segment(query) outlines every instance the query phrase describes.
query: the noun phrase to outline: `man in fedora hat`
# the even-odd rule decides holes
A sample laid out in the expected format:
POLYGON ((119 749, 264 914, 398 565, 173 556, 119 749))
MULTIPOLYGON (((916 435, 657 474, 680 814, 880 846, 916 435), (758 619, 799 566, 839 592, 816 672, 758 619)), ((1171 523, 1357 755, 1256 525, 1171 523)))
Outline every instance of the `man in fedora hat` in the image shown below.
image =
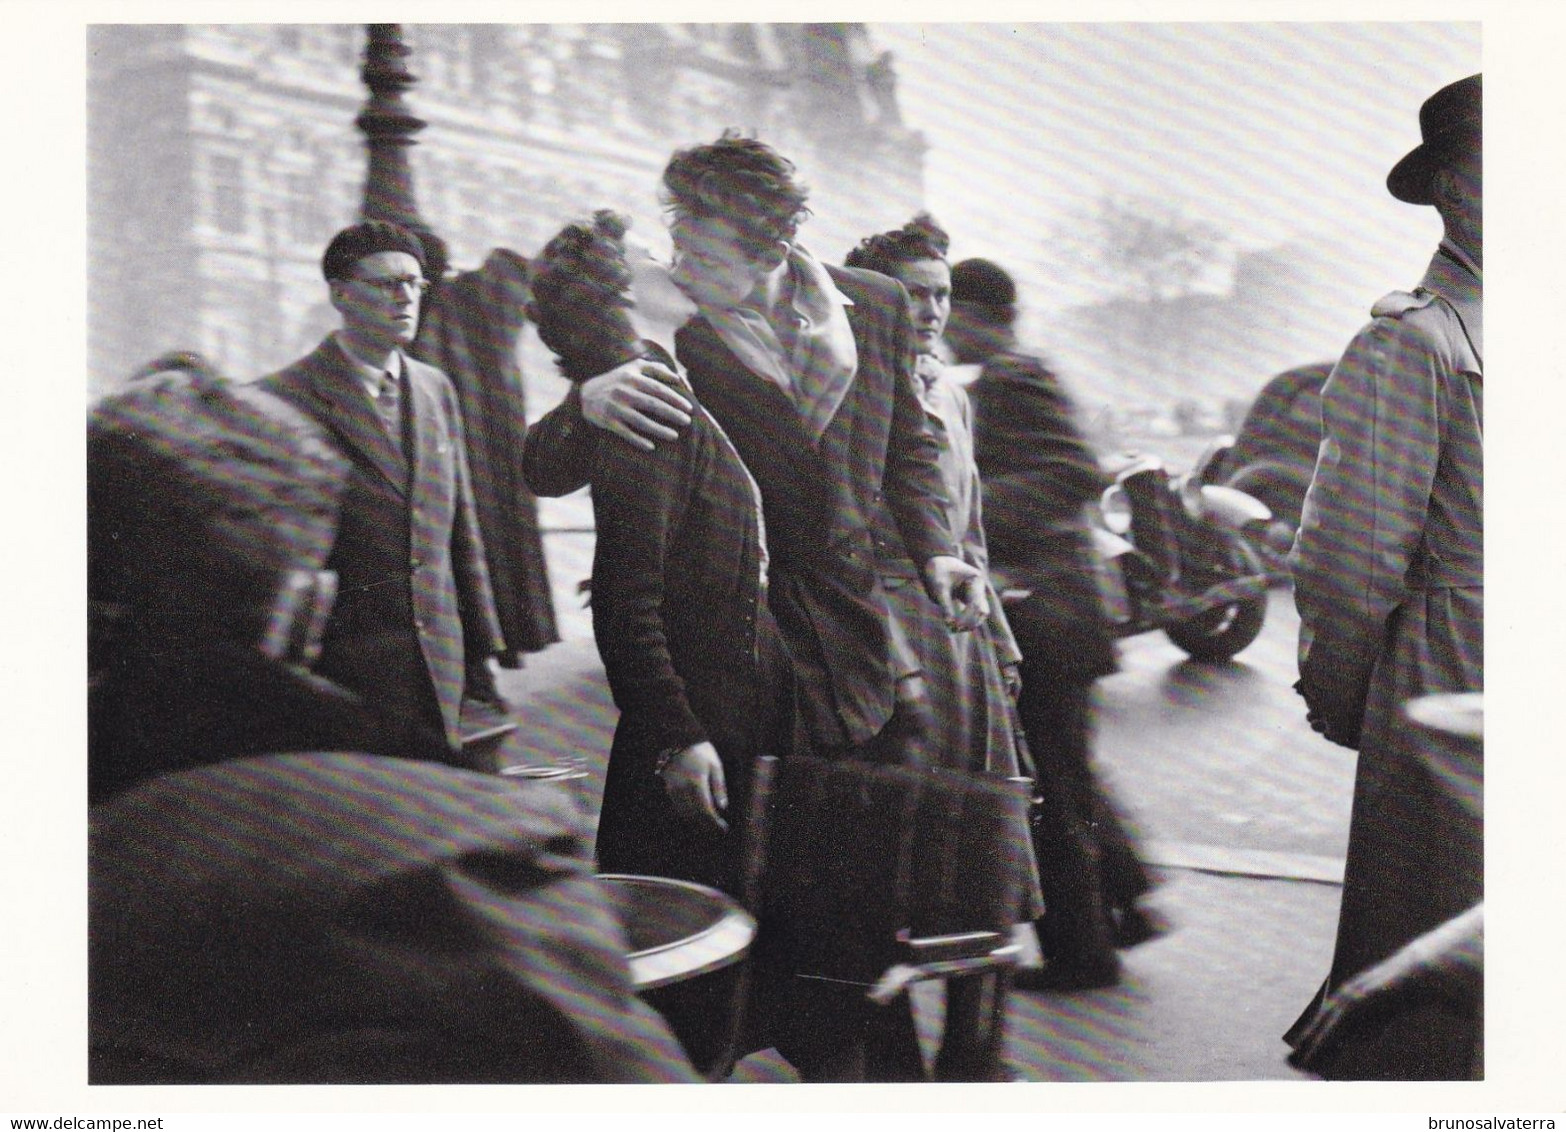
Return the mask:
MULTIPOLYGON (((1291 560, 1301 624, 1299 685, 1312 726, 1330 740, 1360 752, 1335 957, 1322 996, 1479 900, 1480 824, 1451 822, 1441 802, 1442 788, 1411 744, 1397 713, 1406 700, 1428 693, 1483 690, 1482 481, 1482 242, 1481 77, 1476 74, 1441 89, 1420 110, 1421 144, 1393 167, 1386 184, 1396 199, 1436 208, 1445 234, 1418 288, 1385 296, 1372 307, 1372 321, 1353 339, 1322 391, 1322 443, 1291 560)), ((1464 1077, 1473 1049, 1447 1028, 1406 1016, 1377 1035, 1347 1074, 1387 1079, 1464 1077)), ((1294 1045, 1321 1006, 1318 998, 1286 1037, 1294 1045)))

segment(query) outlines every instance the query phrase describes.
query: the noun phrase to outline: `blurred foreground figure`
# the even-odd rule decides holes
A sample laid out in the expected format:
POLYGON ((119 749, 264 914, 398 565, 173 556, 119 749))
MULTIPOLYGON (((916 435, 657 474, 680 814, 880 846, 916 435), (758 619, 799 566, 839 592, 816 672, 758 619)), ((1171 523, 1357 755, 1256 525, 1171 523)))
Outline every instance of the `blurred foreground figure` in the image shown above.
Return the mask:
POLYGON ((305 416, 261 388, 172 374, 146 378, 98 406, 88 425, 89 575, 91 626, 89 881, 89 1081, 94 1084, 645 1081, 694 1080, 672 1034, 630 991, 623 934, 593 876, 581 819, 566 795, 418 760, 431 751, 405 745, 411 735, 438 752, 445 742, 310 672, 336 587, 327 570, 350 464, 305 416))
POLYGON ((1059 381, 1041 360, 1020 351, 1015 332, 1017 293, 1011 276, 989 260, 969 259, 952 268, 952 310, 945 336, 959 363, 982 366, 968 390, 974 409, 975 453, 981 481, 992 574, 1000 587, 1017 595, 1005 611, 1023 656, 1018 708, 1029 751, 1035 760, 1041 804, 1034 818, 1034 841, 1045 897, 1045 912, 1036 925, 1047 969, 1019 972, 1014 984, 1022 989, 1066 991, 1113 985, 1121 972, 1116 949, 1145 941, 1162 929, 1137 902, 1152 886, 1128 835, 1092 770, 1092 691, 1095 680, 1117 670, 1114 643, 1093 573, 1093 549, 1083 510, 1108 483, 1073 418, 1072 408, 1059 381))
MULTIPOLYGON (((1446 232, 1421 284, 1412 293, 1392 292, 1372 307, 1373 320, 1351 343, 1322 390, 1322 445, 1291 561, 1301 622, 1299 686, 1313 727, 1335 743, 1360 751, 1336 951, 1323 996, 1481 900, 1482 821, 1454 822, 1440 800, 1446 788, 1421 749, 1440 740, 1413 736, 1398 714, 1402 703, 1424 694, 1477 692, 1483 689, 1482 173, 1481 80, 1477 74, 1440 90, 1420 107, 1421 144, 1390 171, 1387 188, 1398 200, 1436 207, 1446 232)), ((1396 1080, 1466 1077, 1472 1054, 1464 1035, 1412 1019, 1405 1025, 1402 1060, 1380 1063, 1374 1075, 1396 1080)), ((1314 1003, 1286 1037, 1295 1044, 1319 1007, 1314 1003)), ((1480 774, 1481 745, 1454 752, 1480 774)))
POLYGON ((137 382, 171 373, 182 373, 195 377, 215 378, 219 376, 218 371, 206 357, 198 352, 187 350, 173 350, 159 355, 132 372, 126 379, 127 384, 137 382))

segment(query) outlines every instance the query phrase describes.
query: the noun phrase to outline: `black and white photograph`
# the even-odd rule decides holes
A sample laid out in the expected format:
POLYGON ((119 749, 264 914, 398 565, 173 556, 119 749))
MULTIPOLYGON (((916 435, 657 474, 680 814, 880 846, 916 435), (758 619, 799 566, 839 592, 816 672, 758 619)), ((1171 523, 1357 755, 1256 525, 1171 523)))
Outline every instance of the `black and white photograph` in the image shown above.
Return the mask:
POLYGON ((587 6, 227 3, 19 4, 6 81, 14 118, 12 310, 27 403, 8 424, 18 638, 10 656, 19 758, 6 814, 8 945, 0 1109, 14 1127, 234 1128, 259 1115, 371 1127, 445 1114, 839 1112, 1037 1111, 1079 1127, 1156 1113, 1442 1127, 1548 1127, 1565 1100, 1550 1065, 1560 996, 1556 743, 1560 637, 1556 353, 1545 340, 1560 235, 1560 92, 1546 93, 1560 21, 1526 3, 979 7, 758 6, 755 12, 587 6), (1498 166, 1502 365, 1535 373, 1502 385, 1491 465, 1502 520, 1485 541, 1483 158, 1498 166), (1485 558, 1497 671, 1485 721, 1485 558))

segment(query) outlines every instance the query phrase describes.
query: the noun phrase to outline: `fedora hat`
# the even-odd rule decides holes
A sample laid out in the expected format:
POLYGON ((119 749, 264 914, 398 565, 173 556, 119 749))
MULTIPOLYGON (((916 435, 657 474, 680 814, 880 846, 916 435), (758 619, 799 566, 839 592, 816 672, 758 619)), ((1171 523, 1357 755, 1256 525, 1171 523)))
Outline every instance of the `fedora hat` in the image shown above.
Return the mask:
POLYGON ((1482 75, 1475 74, 1442 88, 1424 102, 1419 113, 1422 142, 1394 166, 1387 178, 1387 187, 1392 196, 1407 203, 1428 205, 1434 203, 1431 191, 1431 179, 1436 169, 1467 146, 1480 144, 1482 136, 1482 75))

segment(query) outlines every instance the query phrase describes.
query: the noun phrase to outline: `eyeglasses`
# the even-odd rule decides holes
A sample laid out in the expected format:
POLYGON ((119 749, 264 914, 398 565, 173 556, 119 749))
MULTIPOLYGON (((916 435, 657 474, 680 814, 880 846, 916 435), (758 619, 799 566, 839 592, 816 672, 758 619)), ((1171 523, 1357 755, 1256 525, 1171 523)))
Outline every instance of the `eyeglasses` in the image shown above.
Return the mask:
POLYGON ((405 287, 417 295, 426 291, 430 285, 430 280, 415 276, 400 276, 388 278, 373 279, 355 278, 350 281, 364 284, 379 291, 388 298, 396 298, 405 287))

